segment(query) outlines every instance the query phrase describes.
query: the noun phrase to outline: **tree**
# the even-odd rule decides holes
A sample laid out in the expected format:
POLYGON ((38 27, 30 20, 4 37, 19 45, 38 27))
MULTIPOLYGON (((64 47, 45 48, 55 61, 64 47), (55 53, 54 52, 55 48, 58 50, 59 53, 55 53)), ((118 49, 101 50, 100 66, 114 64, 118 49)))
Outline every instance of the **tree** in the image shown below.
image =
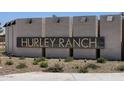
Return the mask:
POLYGON ((2 27, 1 26, 1 22, 0 25, 0 33, 2 33, 4 31, 2 27))
POLYGON ((4 32, 3 31, 3 28, 1 26, 0 28, 0 33, 4 32))

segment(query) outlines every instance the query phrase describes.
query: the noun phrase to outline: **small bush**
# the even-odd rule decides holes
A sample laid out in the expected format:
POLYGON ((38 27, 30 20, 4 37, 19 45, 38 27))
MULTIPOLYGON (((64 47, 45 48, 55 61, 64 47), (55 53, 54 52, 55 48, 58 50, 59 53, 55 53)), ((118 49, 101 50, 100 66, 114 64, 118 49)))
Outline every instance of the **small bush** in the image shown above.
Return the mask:
POLYGON ((84 67, 82 67, 79 69, 79 73, 88 73, 88 69, 84 67))
POLYGON ((31 64, 36 65, 38 65, 40 63, 35 61, 31 64))
POLYGON ((39 58, 42 60, 40 61, 46 61, 46 58, 44 57, 39 58))
POLYGON ((40 65, 40 67, 44 68, 48 67, 48 62, 41 62, 40 65))
POLYGON ((68 62, 70 62, 74 60, 72 57, 68 57, 63 61, 68 62))
POLYGON ((79 66, 75 66, 75 69, 79 69, 79 66))
POLYGON ((98 58, 97 61, 97 63, 106 63, 107 60, 104 58, 98 58))
POLYGON ((6 61, 5 65, 13 65, 13 62, 11 61, 6 61))
POLYGON ((87 68, 96 69, 101 67, 99 66, 98 66, 95 64, 91 64, 93 63, 89 64, 85 67, 87 68))
POLYGON ((46 58, 44 57, 40 57, 42 58, 34 58, 34 61, 38 62, 45 61, 46 61, 46 58))
POLYGON ((73 66, 72 69, 79 69, 79 68, 78 64, 77 66, 73 66))
POLYGON ((12 59, 11 55, 10 57, 9 55, 9 59, 12 59))
POLYGON ((37 58, 34 58, 34 60, 35 62, 37 58))
POLYGON ((24 60, 26 58, 23 56, 18 58, 21 60, 24 60))
POLYGON ((54 66, 48 68, 48 71, 51 72, 63 72, 64 70, 63 71, 63 66, 61 66, 61 65, 56 63, 54 66))
POLYGON ((117 68, 118 71, 124 71, 124 65, 119 65, 117 68))
POLYGON ((26 67, 28 66, 24 63, 20 63, 15 67, 18 69, 28 68, 26 67))

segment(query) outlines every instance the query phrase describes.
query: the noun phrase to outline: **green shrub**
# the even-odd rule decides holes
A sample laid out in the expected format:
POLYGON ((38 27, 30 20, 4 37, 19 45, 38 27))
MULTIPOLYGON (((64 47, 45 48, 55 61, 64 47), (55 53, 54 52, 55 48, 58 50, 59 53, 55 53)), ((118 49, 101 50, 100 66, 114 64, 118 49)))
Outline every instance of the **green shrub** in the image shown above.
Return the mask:
POLYGON ((124 71, 124 65, 119 65, 117 68, 118 71, 124 71))
POLYGON ((91 64, 87 64, 86 68, 96 69, 101 67, 99 66, 98 66, 95 64, 89 63, 91 64))
POLYGON ((34 61, 38 62, 45 61, 46 61, 46 58, 44 57, 40 57, 42 58, 34 58, 34 61))
POLYGON ((106 63, 107 60, 104 58, 98 58, 97 61, 97 63, 106 63))
POLYGON ((85 67, 80 67, 79 72, 80 73, 88 73, 88 69, 85 67))
POLYGON ((31 64, 36 65, 38 65, 40 63, 35 61, 31 64))
POLYGON ((40 61, 46 61, 46 58, 44 57, 39 58, 42 60, 40 61))
POLYGON ((40 67, 44 68, 48 67, 48 62, 41 62, 40 65, 40 67))
POLYGON ((74 60, 72 57, 68 57, 63 61, 68 62, 70 62, 74 60))
POLYGON ((28 66, 24 63, 20 63, 15 67, 18 69, 28 68, 26 67, 28 66))
POLYGON ((6 61, 5 65, 12 65, 15 64, 11 61, 6 61))
POLYGON ((48 68, 48 71, 51 72, 63 72, 64 70, 63 71, 63 66, 61 66, 61 65, 56 63, 54 66, 48 68))
POLYGON ((24 60, 26 58, 23 56, 18 58, 21 60, 24 60))

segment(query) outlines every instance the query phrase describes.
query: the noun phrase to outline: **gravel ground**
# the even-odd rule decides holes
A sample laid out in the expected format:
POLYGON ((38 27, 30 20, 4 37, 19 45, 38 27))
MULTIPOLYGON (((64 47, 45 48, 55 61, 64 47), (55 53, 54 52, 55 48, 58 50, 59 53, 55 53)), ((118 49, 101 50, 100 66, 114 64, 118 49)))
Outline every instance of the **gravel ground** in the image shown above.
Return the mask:
MULTIPOLYGON (((48 62, 49 67, 55 65, 53 64, 58 63, 64 67, 64 73, 79 73, 79 68, 82 67, 86 66, 88 64, 95 64, 101 68, 93 69, 88 69, 88 73, 121 73, 115 69, 120 65, 124 65, 124 62, 116 61, 106 61, 108 62, 104 64, 96 63, 96 60, 87 60, 87 63, 84 62, 84 60, 75 60, 72 62, 64 62, 64 59, 60 60, 62 61, 60 63, 58 59, 49 59, 48 62)), ((17 57, 13 57, 10 59, 8 59, 10 58, 6 56, 2 56, 0 59, 1 59, 0 66, 0 75, 4 75, 18 73, 22 73, 40 71, 41 72, 45 70, 45 68, 42 68, 38 65, 32 65, 32 63, 34 60, 34 58, 27 58, 23 60, 21 60, 17 57), (24 63, 29 67, 22 69, 17 69, 16 66, 20 63, 24 63), (9 66, 4 64, 6 63, 4 62, 8 61, 9 60, 13 61, 14 63, 14 64, 9 66)))

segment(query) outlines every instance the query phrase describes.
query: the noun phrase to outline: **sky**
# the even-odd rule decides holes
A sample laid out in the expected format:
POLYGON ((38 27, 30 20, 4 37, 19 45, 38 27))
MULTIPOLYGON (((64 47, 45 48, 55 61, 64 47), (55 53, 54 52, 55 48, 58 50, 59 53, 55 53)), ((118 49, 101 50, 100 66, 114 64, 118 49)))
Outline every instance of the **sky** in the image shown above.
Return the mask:
POLYGON ((44 17, 49 17, 53 15, 60 16, 78 16, 93 15, 98 15, 96 16, 102 15, 117 14, 121 14, 118 12, 0 12, 0 22, 2 27, 5 23, 18 18, 29 18, 44 17))

